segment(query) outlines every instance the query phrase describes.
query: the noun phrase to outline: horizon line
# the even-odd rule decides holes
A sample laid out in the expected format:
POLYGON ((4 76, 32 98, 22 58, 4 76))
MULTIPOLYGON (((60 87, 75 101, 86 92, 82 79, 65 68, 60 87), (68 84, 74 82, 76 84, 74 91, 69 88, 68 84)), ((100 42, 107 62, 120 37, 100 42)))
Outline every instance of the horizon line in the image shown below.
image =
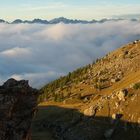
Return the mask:
POLYGON ((26 22, 30 21, 28 22, 36 20, 48 21, 49 22, 55 19, 58 19, 63 18, 64 19, 76 21, 76 20, 79 21, 84 21, 88 22, 97 21, 98 22, 104 20, 130 20, 134 19, 135 20, 139 20, 138 16, 136 19, 136 17, 132 18, 119 17, 115 16, 117 17, 106 17, 98 19, 97 18, 93 18, 88 20, 86 19, 72 18, 62 17, 64 16, 60 17, 62 16, 58 17, 57 17, 47 20, 49 19, 43 18, 34 18, 28 19, 16 18, 12 20, 7 20, 3 18, 0 18, 0 20, 2 20, 8 23, 11 23, 17 20, 20 20, 24 22, 28 21, 26 22))

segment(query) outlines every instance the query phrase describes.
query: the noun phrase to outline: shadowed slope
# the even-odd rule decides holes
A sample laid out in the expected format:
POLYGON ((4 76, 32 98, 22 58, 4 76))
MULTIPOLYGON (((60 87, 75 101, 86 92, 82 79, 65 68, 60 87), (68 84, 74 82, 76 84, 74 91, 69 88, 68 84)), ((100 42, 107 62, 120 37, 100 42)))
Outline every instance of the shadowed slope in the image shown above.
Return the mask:
POLYGON ((139 140, 140 138, 140 124, 124 121, 121 119, 122 115, 120 113, 120 117, 118 114, 118 118, 113 118, 105 116, 95 116, 89 117, 84 115, 76 109, 60 107, 56 106, 45 106, 43 107, 39 107, 39 110, 36 117, 35 117, 32 128, 33 128, 33 132, 32 137, 33 140, 107 140, 105 139, 119 140, 117 139, 123 140, 127 139, 128 140, 139 140))

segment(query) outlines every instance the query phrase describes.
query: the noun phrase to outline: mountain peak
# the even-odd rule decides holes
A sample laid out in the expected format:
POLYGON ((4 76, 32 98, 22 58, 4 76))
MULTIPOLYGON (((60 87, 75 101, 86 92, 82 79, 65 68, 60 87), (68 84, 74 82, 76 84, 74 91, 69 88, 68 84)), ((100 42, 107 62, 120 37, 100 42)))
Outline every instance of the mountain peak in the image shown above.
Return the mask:
MULTIPOLYGON (((99 23, 103 23, 109 21, 114 21, 116 22, 122 20, 126 20, 122 18, 109 19, 105 18, 100 20, 96 20, 94 19, 89 21, 87 20, 70 19, 63 17, 57 17, 59 18, 55 18, 49 21, 47 20, 37 18, 32 20, 25 20, 17 19, 12 22, 8 22, 2 19, 0 19, 0 23, 4 23, 15 24, 27 23, 28 24, 35 24, 33 23, 38 24, 56 24, 60 23, 69 24, 79 24, 77 23, 84 24, 88 24, 99 23)), ((129 19, 129 20, 135 22, 139 20, 137 19, 131 18, 133 19, 129 19)))

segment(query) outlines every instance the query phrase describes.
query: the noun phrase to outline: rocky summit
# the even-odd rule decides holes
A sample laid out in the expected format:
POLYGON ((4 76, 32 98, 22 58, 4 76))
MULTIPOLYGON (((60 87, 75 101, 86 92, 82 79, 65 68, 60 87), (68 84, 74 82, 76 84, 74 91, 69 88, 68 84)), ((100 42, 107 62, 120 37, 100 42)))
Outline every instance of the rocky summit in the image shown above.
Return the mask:
POLYGON ((37 104, 37 98, 38 92, 37 90, 32 88, 28 85, 28 81, 23 80, 19 81, 17 81, 13 79, 9 79, 9 80, 5 82, 1 87, 0 85, 0 140, 29 140, 31 135, 30 136, 30 132, 31 122, 35 112, 37 104))

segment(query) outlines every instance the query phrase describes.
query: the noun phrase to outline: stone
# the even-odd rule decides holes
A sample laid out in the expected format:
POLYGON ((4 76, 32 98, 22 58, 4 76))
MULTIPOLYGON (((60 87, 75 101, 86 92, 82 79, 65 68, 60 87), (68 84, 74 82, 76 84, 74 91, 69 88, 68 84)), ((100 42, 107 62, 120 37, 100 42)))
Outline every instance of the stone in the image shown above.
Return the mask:
POLYGON ((116 114, 113 114, 112 117, 112 119, 116 119, 116 114))
POLYGON ((112 114, 112 119, 115 119, 113 120, 118 119, 119 119, 124 115, 120 114, 114 114, 116 113, 112 114))
POLYGON ((113 128, 108 130, 104 133, 104 135, 106 139, 110 139, 112 136, 114 132, 114 129, 113 128))
POLYGON ((111 83, 115 83, 119 81, 121 79, 117 78, 114 78, 116 79, 111 79, 111 83))
POLYGON ((118 94, 118 99, 121 101, 125 101, 125 98, 127 94, 128 93, 126 89, 122 89, 124 90, 120 90, 118 94))
POLYGON ((89 107, 89 108, 84 110, 84 115, 87 116, 92 116, 96 113, 95 112, 94 106, 93 106, 89 107))
POLYGON ((117 108, 119 107, 119 103, 117 101, 115 104, 116 109, 117 108))

